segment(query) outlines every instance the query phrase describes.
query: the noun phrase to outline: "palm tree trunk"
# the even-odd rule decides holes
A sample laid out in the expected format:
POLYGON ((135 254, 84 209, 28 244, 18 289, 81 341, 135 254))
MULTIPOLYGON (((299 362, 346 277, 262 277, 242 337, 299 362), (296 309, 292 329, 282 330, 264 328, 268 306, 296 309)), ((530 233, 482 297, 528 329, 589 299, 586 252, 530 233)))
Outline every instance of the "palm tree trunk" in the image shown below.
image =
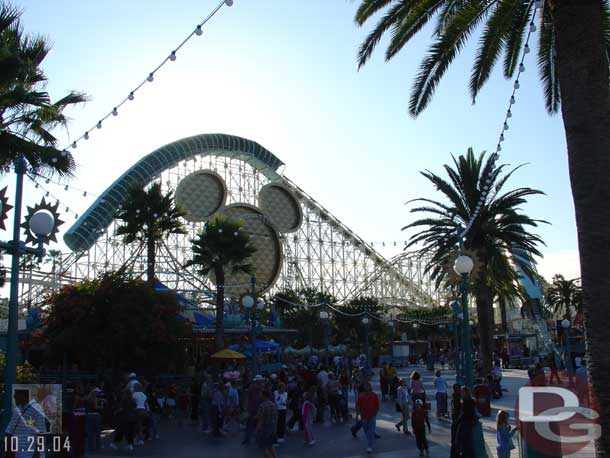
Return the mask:
POLYGON ((224 271, 221 267, 215 270, 215 277, 217 285, 216 304, 216 313, 215 336, 215 343, 216 351, 220 351, 224 346, 223 342, 224 326, 224 288, 225 278, 224 271))
POLYGON ((493 349, 493 331, 494 327, 493 308, 493 290, 485 283, 484 279, 479 278, 475 289, 479 335, 480 339, 480 352, 482 367, 482 374, 487 375, 491 372, 493 349))
POLYGON ((156 261, 156 243, 154 237, 149 236, 147 239, 147 281, 151 286, 154 284, 156 261))
POLYGON ((506 301, 504 297, 500 296, 498 299, 501 317, 501 323, 502 331, 505 335, 506 334, 508 333, 507 312, 507 306, 506 301))
POLYGON ((602 433, 596 444, 598 456, 610 456, 610 354, 608 350, 610 339, 607 330, 607 302, 610 295, 610 233, 607 229, 610 221, 610 97, 608 60, 604 34, 602 4, 601 0, 555 0, 550 3, 556 32, 556 68, 561 90, 561 106, 566 135, 570 175, 578 234, 586 329, 586 340, 589 363, 588 367, 593 390, 599 403, 600 422, 602 433))

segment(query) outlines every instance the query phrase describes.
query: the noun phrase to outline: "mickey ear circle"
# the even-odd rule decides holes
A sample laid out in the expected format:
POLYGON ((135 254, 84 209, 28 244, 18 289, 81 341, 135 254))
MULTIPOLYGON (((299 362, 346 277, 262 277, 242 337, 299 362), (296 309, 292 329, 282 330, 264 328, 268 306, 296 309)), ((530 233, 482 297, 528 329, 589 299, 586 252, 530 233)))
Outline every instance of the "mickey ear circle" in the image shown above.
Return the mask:
POLYGON ((202 170, 191 174, 180 181, 176 189, 175 196, 175 201, 178 206, 186 212, 185 219, 192 222, 200 222, 206 220, 224 206, 227 195, 227 190, 226 185, 222 177, 212 170, 202 170))
POLYGON ((258 206, 265 214, 279 231, 283 233, 289 233, 297 231, 301 226, 303 218, 301 207, 298 200, 287 187, 277 183, 270 183, 261 188, 258 198, 258 206))

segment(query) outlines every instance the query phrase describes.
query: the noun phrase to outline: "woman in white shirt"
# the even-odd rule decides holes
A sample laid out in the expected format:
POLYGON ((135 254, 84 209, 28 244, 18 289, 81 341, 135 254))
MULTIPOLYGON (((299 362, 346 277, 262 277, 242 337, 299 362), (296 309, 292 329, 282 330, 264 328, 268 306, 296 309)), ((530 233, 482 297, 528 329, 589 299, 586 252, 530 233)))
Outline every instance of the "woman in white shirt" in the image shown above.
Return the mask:
POLYGON ((283 443, 284 439, 286 420, 286 416, 288 395, 285 384, 282 381, 278 386, 278 390, 274 391, 274 401, 276 405, 278 412, 277 439, 277 443, 283 443))

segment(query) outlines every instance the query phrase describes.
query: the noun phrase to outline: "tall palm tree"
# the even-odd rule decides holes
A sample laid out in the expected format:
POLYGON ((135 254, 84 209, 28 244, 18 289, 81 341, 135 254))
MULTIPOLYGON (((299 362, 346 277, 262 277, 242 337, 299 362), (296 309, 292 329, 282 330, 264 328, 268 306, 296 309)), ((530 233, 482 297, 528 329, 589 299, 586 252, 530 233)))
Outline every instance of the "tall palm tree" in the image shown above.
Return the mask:
POLYGON ((66 108, 86 101, 86 96, 82 93, 72 91, 56 102, 51 102, 49 94, 45 90, 47 79, 40 67, 51 48, 44 37, 25 35, 20 23, 21 11, 3 2, 0 6, 0 152, 0 173, 7 172, 17 157, 23 155, 30 169, 35 172, 69 175, 73 172, 75 164, 70 152, 57 150, 58 139, 51 133, 56 127, 66 127, 68 119, 63 112, 66 108))
POLYGON ((226 272, 252 274, 254 270, 253 265, 249 262, 252 255, 256 252, 256 248, 251 244, 250 236, 241 230, 243 223, 238 220, 228 218, 222 215, 217 215, 207 222, 202 232, 193 241, 193 258, 186 263, 185 267, 194 266, 199 274, 203 276, 213 273, 217 288, 216 299, 216 322, 215 339, 216 349, 220 350, 223 346, 224 319, 225 277, 226 272))
MULTIPOLYGON (((606 0, 545 0, 540 15, 537 51, 539 72, 543 87, 546 108, 551 113, 561 112, 565 129, 570 177, 577 225, 584 303, 588 365, 593 387, 599 396, 603 432, 597 444, 598 452, 610 456, 610 394, 601 397, 609 385, 610 361, 607 357, 607 349, 610 342, 606 324, 607 300, 610 295, 610 232, 598 229, 610 225, 610 161, 607 156, 610 149, 610 74, 608 65, 610 50, 610 2, 606 0)), ((362 0, 355 17, 360 26, 384 9, 385 13, 361 45, 358 61, 360 67, 365 64, 385 33, 390 31, 391 37, 385 56, 390 61, 429 21, 436 20, 431 48, 422 63, 411 93, 409 111, 414 117, 422 112, 429 103, 440 80, 454 59, 476 31, 482 28, 470 81, 470 92, 474 100, 499 58, 503 55, 503 75, 511 79, 519 67, 520 52, 538 2, 516 0, 362 0)))
POLYGON ((130 189, 128 196, 122 207, 118 212, 117 219, 123 223, 116 230, 116 234, 124 236, 124 243, 131 243, 137 240, 146 243, 147 253, 147 282, 152 285, 154 283, 156 267, 156 253, 157 243, 171 234, 187 234, 181 219, 185 214, 180 208, 175 205, 172 190, 164 194, 159 183, 154 183, 147 189, 136 187, 130 189))
POLYGON ((539 221, 521 213, 519 207, 526 202, 526 197, 543 193, 530 188, 519 188, 508 191, 502 190, 516 168, 502 175, 505 165, 496 166, 492 155, 485 160, 483 153, 476 157, 470 148, 465 156, 453 157, 453 166, 444 165, 449 181, 429 171, 421 173, 443 194, 444 202, 426 198, 414 199, 426 204, 410 211, 418 213, 422 212, 429 215, 406 226, 402 229, 419 229, 418 233, 411 236, 407 247, 420 246, 420 256, 431 255, 431 261, 425 268, 435 280, 438 286, 451 279, 451 261, 455 255, 459 242, 457 233, 467 223, 474 212, 484 187, 489 186, 491 190, 489 197, 479 211, 479 216, 463 241, 464 249, 477 254, 476 262, 483 267, 474 272, 471 279, 474 287, 484 372, 489 370, 492 362, 493 342, 493 301, 498 283, 513 281, 518 278, 515 263, 527 274, 533 275, 531 267, 522 256, 512 256, 514 251, 541 256, 536 246, 543 243, 539 236, 528 231, 526 227, 536 227, 539 221))
POLYGON ((582 304, 582 291, 579 278, 567 280, 562 274, 558 274, 553 277, 552 283, 546 291, 546 298, 554 313, 564 312, 571 321, 571 310, 579 311, 582 304))

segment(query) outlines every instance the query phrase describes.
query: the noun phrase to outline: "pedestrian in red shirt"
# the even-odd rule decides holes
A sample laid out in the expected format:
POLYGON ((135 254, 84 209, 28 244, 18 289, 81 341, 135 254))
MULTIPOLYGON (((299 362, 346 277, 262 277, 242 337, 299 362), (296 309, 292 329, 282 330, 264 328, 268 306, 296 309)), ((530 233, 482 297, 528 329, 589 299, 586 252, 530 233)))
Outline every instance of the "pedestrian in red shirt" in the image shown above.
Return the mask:
POLYGON ((367 440, 367 453, 371 453, 373 451, 372 447, 375 434, 376 422, 376 418, 379 408, 379 399, 376 393, 373 392, 371 385, 367 383, 363 392, 360 393, 357 402, 357 411, 360 416, 363 428, 365 432, 367 440))
POLYGON ((417 447, 420 451, 420 456, 424 456, 424 452, 429 455, 428 444, 426 436, 426 424, 430 433, 431 431, 431 425, 425 408, 421 399, 417 399, 415 402, 415 407, 411 416, 412 426, 416 439, 416 443, 417 447))

